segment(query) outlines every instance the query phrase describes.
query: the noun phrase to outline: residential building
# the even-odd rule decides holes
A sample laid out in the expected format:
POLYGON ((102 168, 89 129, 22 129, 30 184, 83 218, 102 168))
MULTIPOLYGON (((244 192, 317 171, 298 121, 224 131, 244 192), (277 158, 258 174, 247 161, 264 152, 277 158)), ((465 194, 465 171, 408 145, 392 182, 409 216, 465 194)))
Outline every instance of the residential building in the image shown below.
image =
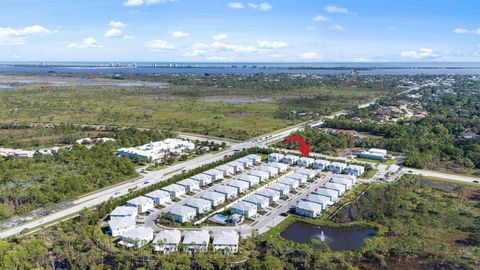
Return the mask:
POLYGON ((261 162, 261 156, 253 154, 251 154, 245 157, 246 158, 252 160, 252 164, 255 165, 259 165, 261 162))
POLYGON ((268 180, 270 176, 269 172, 264 171, 260 170, 251 170, 247 172, 248 175, 252 175, 253 176, 258 177, 260 182, 263 182, 268 180))
POLYGON ((324 160, 315 160, 312 165, 312 168, 315 169, 319 170, 323 170, 327 169, 330 164, 330 161, 324 160))
POLYGON ((303 167, 307 168, 311 166, 313 164, 314 160, 314 159, 306 157, 302 157, 297 160, 297 165, 303 167))
POLYGON ((226 200, 232 199, 238 196, 238 189, 235 187, 225 185, 221 185, 214 188, 214 192, 216 192, 224 195, 226 200))
POLYGON ((212 181, 218 181, 224 179, 224 171, 219 170, 215 169, 211 169, 206 171, 202 174, 204 174, 208 175, 212 177, 212 181))
POLYGON ((212 183, 213 179, 212 176, 201 173, 202 174, 198 174, 191 177, 190 178, 198 182, 200 187, 203 187, 208 185, 212 183))
POLYGON ((237 193, 239 194, 244 192, 249 189, 250 184, 248 182, 236 180, 229 180, 224 183, 228 186, 233 187, 237 189, 237 193))
POLYGON ((286 175, 286 177, 297 180, 300 183, 298 184, 306 183, 308 179, 308 176, 304 175, 305 174, 301 174, 294 172, 296 173, 293 173, 286 175))
POLYGON ((269 199, 263 196, 258 195, 254 194, 255 195, 251 195, 245 198, 243 201, 254 204, 256 205, 258 210, 268 207, 270 202, 269 199))
POLYGON ((270 167, 273 167, 278 169, 279 173, 283 173, 287 171, 289 168, 290 167, 286 164, 282 163, 278 163, 272 162, 273 163, 268 163, 269 168, 270 167))
POLYGON ((162 230, 157 234, 155 236, 154 241, 153 239, 154 250, 158 252, 161 252, 165 254, 178 251, 178 247, 181 240, 181 234, 180 230, 176 229, 172 229, 174 230, 162 230))
POLYGON ((333 204, 333 202, 327 197, 322 195, 314 194, 309 194, 304 200, 319 204, 323 205, 322 206, 322 210, 326 210, 327 208, 333 204))
POLYGON ((136 228, 136 221, 134 217, 118 217, 116 218, 110 219, 108 222, 110 233, 110 235, 114 237, 119 236, 126 232, 127 231, 132 230, 136 228))
POLYGON ((329 169, 331 172, 339 174, 343 172, 342 171, 346 169, 347 165, 348 164, 336 162, 333 162, 329 164, 329 169))
POLYGON ((154 201, 151 199, 144 196, 141 196, 137 197, 126 202, 127 206, 136 207, 139 213, 143 213, 148 211, 154 209, 154 201))
POLYGON ((337 202, 339 198, 339 194, 337 190, 330 189, 326 188, 319 188, 314 191, 311 193, 320 195, 325 196, 331 201, 335 203, 336 202, 337 202))
POLYGON ((207 200, 211 202, 212 207, 215 207, 224 203, 225 201, 225 195, 217 192, 207 191, 201 195, 201 198, 207 200))
POLYGON ((290 178, 286 177, 282 177, 276 182, 278 183, 286 185, 290 187, 290 189, 294 189, 298 188, 300 182, 295 179, 290 178))
POLYGON ((231 176, 235 174, 234 168, 230 166, 225 165, 221 165, 217 167, 216 168, 216 169, 223 172, 225 178, 226 177, 231 176))
POLYGON ((296 164, 299 159, 299 157, 294 155, 286 155, 282 160, 282 162, 288 165, 292 165, 296 164))
POLYGON ((353 175, 336 174, 334 174, 333 177, 342 178, 344 178, 350 180, 353 186, 356 183, 357 177, 353 175))
POLYGON ((346 189, 347 190, 354 186, 353 185, 352 180, 344 178, 336 177, 334 175, 330 181, 330 182, 345 185, 346 189))
POLYGON ((276 153, 272 153, 270 154, 269 154, 268 158, 268 162, 273 162, 277 163, 281 162, 284 157, 284 155, 282 154, 276 153))
POLYGON ((296 170, 295 169, 295 173, 302 175, 303 175, 307 176, 307 179, 310 180, 317 176, 318 172, 316 170, 301 168, 296 170))
POLYGON ((198 198, 189 198, 185 203, 184 205, 196 209, 196 213, 199 214, 205 213, 210 211, 212 207, 211 203, 209 200, 198 198))
POLYGON ((287 185, 279 183, 274 183, 265 188, 275 190, 279 192, 281 196, 285 196, 289 194, 290 192, 290 187, 287 185))
POLYGON ((279 172, 279 169, 274 167, 271 167, 267 165, 262 165, 257 168, 259 171, 263 171, 269 173, 269 178, 277 176, 279 172))
POLYGON ((117 218, 127 217, 131 217, 136 218, 136 217, 138 213, 138 209, 137 207, 129 206, 118 206, 120 207, 116 207, 110 214, 110 219, 117 218))
POLYGON ((229 230, 231 231, 222 231, 215 233, 212 244, 214 252, 221 251, 225 253, 238 253, 239 236, 237 232, 233 230, 229 230))
POLYGON ((257 177, 252 175, 243 174, 238 176, 234 179, 248 183, 249 187, 250 188, 251 188, 258 185, 260 181, 261 180, 257 177))
POLYGON ((244 171, 244 165, 241 163, 234 161, 224 164, 233 168, 235 174, 237 174, 243 171, 244 171))
POLYGON ((147 244, 153 240, 153 229, 149 227, 145 227, 141 226, 134 229, 126 231, 121 236, 121 240, 118 244, 124 245, 128 247, 132 247, 135 246, 139 248, 147 244))
POLYGON ((279 191, 277 191, 272 189, 264 188, 259 190, 255 193, 258 195, 263 196, 269 199, 269 204, 270 204, 279 200, 281 195, 279 191))
POLYGON ((242 215, 248 218, 253 218, 257 213, 257 206, 254 204, 243 201, 241 201, 232 205, 231 210, 232 213, 242 215))
POLYGON ((302 200, 298 202, 295 206, 295 213, 299 215, 308 217, 313 218, 315 218, 321 215, 322 207, 321 205, 311 202, 302 200))
POLYGON ((166 191, 162 190, 157 190, 153 191, 144 195, 144 196, 153 200, 155 205, 165 204, 166 203, 171 201, 170 193, 166 191))
POLYGON ((242 164, 244 169, 247 169, 253 166, 253 161, 250 159, 244 157, 244 158, 237 159, 236 162, 240 163, 242 164))
POLYGON ((200 231, 185 231, 184 233, 183 246, 183 251, 186 252, 191 253, 202 252, 206 252, 208 251, 208 247, 210 240, 210 236, 208 231, 202 230, 200 231))
POLYGON ((186 188, 183 186, 176 184, 171 184, 160 189, 162 190, 170 193, 171 198, 178 198, 186 194, 186 188))
POLYGON ((358 176, 362 175, 365 171, 365 168, 363 166, 355 165, 349 165, 347 168, 347 173, 351 175, 358 176))
POLYGON ((337 191, 339 196, 342 196, 346 191, 346 186, 342 184, 330 182, 326 182, 324 185, 325 188, 331 189, 337 191))
POLYGON ((184 187, 187 193, 188 192, 193 192, 196 190, 200 189, 200 185, 199 181, 195 180, 191 178, 189 178, 176 182, 176 184, 184 187))
POLYGON ((174 205, 167 213, 167 215, 174 219, 176 221, 182 223, 189 222, 193 221, 198 211, 194 208, 186 206, 184 206, 174 205))

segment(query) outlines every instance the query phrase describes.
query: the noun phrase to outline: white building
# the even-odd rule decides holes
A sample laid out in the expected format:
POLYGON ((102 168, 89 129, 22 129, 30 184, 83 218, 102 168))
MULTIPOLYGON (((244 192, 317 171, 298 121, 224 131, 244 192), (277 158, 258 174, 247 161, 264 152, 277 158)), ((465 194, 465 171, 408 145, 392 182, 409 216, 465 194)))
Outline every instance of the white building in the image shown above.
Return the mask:
POLYGON ((263 196, 258 195, 254 194, 255 195, 251 195, 245 198, 243 201, 254 204, 256 205, 258 210, 268 207, 270 202, 269 199, 263 196))
POLYGON ((270 154, 269 154, 268 158, 268 162, 273 162, 277 163, 281 162, 284 157, 284 155, 282 154, 276 153, 272 153, 270 154))
POLYGON ((186 194, 186 188, 183 186, 175 184, 171 184, 160 189, 162 190, 170 193, 171 198, 177 198, 186 194))
POLYGON ((318 204, 307 201, 299 201, 295 206, 295 210, 296 214, 313 218, 320 216, 322 210, 322 206, 318 204))
POLYGON ((287 164, 280 163, 276 163, 272 162, 273 163, 268 163, 269 168, 270 167, 273 167, 278 169, 279 173, 283 173, 287 171, 289 167, 287 164))
POLYGON ((233 187, 237 189, 237 193, 242 193, 249 189, 249 183, 244 181, 234 180, 230 180, 225 182, 225 184, 228 186, 233 187))
POLYGON ((164 204, 171 201, 170 193, 166 191, 162 190, 156 190, 154 191, 153 191, 144 195, 144 196, 153 200, 156 205, 164 204))
POLYGON ((308 176, 307 176, 303 174, 295 173, 290 173, 292 174, 288 174, 286 177, 297 180, 300 183, 298 184, 306 183, 308 180, 308 176))
POLYGON ((348 164, 336 162, 331 162, 329 166, 329 170, 334 173, 340 174, 342 171, 346 169, 347 165, 348 164))
POLYGON ((225 165, 221 165, 217 167, 216 168, 216 169, 223 172, 225 178, 226 177, 231 176, 235 174, 234 168, 230 166, 225 165))
POLYGON ((201 173, 203 174, 198 174, 191 177, 190 178, 198 182, 200 187, 203 187, 208 185, 212 183, 213 180, 211 176, 201 173))
POLYGON ((153 142, 141 146, 129 148, 122 148, 117 150, 117 155, 124 156, 130 158, 137 158, 146 159, 157 160, 164 157, 168 153, 185 153, 193 151, 195 149, 195 145, 189 141, 178 139, 167 139, 163 141, 153 142))
POLYGON ((232 213, 234 214, 238 214, 244 216, 248 218, 253 218, 257 213, 257 206, 254 204, 243 201, 241 201, 232 205, 231 210, 232 213))
POLYGON ((253 161, 250 159, 243 157, 245 158, 240 158, 235 161, 242 164, 244 169, 247 169, 253 166, 253 161))
POLYGON ((346 186, 341 184, 330 182, 326 182, 324 185, 325 188, 331 189, 337 191, 339 196, 342 196, 346 191, 346 186))
POLYGON ((243 174, 238 176, 234 179, 248 183, 249 187, 250 188, 251 188, 258 185, 260 181, 261 180, 257 177, 252 175, 243 174))
POLYGON ((200 185, 199 181, 195 180, 191 178, 189 178, 176 182, 176 184, 184 187, 187 193, 188 192, 193 192, 196 190, 200 189, 200 185))
POLYGON ((336 202, 337 202, 339 198, 339 194, 337 190, 330 189, 326 188, 319 188, 314 191, 311 193, 320 195, 325 196, 331 201, 335 203, 336 202))
POLYGON ((178 251, 178 247, 181 240, 181 234, 180 230, 176 229, 172 229, 174 230, 163 230, 156 234, 154 240, 153 239, 154 250, 158 252, 161 252, 165 254, 178 251))
POLYGON ((326 160, 315 160, 312 165, 313 170, 314 169, 323 170, 327 169, 331 162, 326 160))
POLYGON ((290 187, 287 185, 279 183, 273 183, 266 188, 274 190, 279 191, 281 196, 285 196, 289 194, 290 192, 290 187))
POLYGON ((313 164, 314 160, 314 159, 306 157, 302 157, 297 160, 297 165, 303 167, 307 168, 311 166, 313 164))
POLYGON ((116 218, 129 217, 136 218, 138 211, 137 207, 129 206, 118 206, 120 207, 116 207, 110 214, 110 219, 116 218))
POLYGON ((244 165, 241 163, 234 161, 227 163, 224 165, 232 167, 234 171, 235 174, 237 174, 243 171, 244 171, 244 165))
POLYGON ((231 231, 221 231, 215 234, 213 240, 212 244, 214 252, 221 251, 225 253, 238 253, 239 236, 237 232, 233 230, 229 230, 231 231))
POLYGON ((355 165, 349 165, 347 168, 347 173, 351 175, 358 176, 362 175, 365 171, 365 168, 363 166, 355 165))
POLYGON ((299 157, 294 155, 286 155, 282 160, 282 162, 289 165, 293 165, 296 164, 299 159, 299 157))
POLYGON ((309 180, 312 179, 318 175, 318 172, 315 170, 301 168, 296 170, 295 169, 295 173, 307 176, 308 181, 309 180))
POLYGON ((259 155, 251 154, 245 157, 246 158, 252 160, 252 164, 255 165, 259 165, 261 162, 261 157, 259 155))
POLYGON ((205 199, 197 198, 190 198, 185 202, 185 206, 191 207, 195 209, 197 214, 201 214, 210 211, 212 206, 210 201, 205 199))
POLYGON ((354 186, 353 185, 352 180, 343 178, 336 177, 334 176, 330 181, 330 182, 335 183, 341 184, 345 186, 347 191, 349 189, 354 186))
POLYGON ((202 231, 185 231, 184 233, 183 246, 183 251, 186 252, 191 253, 202 252, 206 252, 208 251, 208 247, 210 240, 210 236, 208 231, 200 230, 202 231))
POLYGON ((167 215, 174 219, 176 221, 182 223, 193 221, 196 215, 197 211, 195 208, 184 206, 174 205, 167 213, 167 215))
POLYGON ((202 174, 204 174, 208 175, 212 177, 212 181, 218 181, 224 179, 224 172, 220 170, 212 169, 206 171, 202 174))
POLYGON ((270 204, 279 200, 281 195, 279 191, 274 190, 272 189, 264 188, 262 189, 257 191, 256 194, 264 197, 268 198, 270 204))
POLYGON ((356 183, 357 177, 353 175, 346 175, 340 174, 337 174, 333 175, 333 177, 342 178, 350 180, 353 186, 356 183))
POLYGON ((322 210, 326 210, 329 206, 333 205, 333 202, 327 197, 322 195, 314 194, 310 194, 303 200, 308 201, 322 205, 322 210))
POLYGON ((384 149, 372 148, 368 150, 368 152, 376 154, 380 154, 384 156, 388 155, 387 154, 387 150, 384 149))
POLYGON ((126 232, 127 231, 132 230, 136 228, 136 222, 134 217, 119 217, 108 220, 108 223, 110 231, 110 235, 114 237, 119 236, 126 232))
POLYGON ((264 171, 260 170, 251 170, 246 173, 249 175, 251 175, 259 178, 260 181, 263 182, 268 180, 270 176, 269 172, 264 171))
POLYGON ((274 167, 271 167, 267 165, 262 165, 257 168, 259 171, 263 171, 269 173, 269 177, 274 177, 278 175, 279 171, 279 169, 274 167))
POLYGON ((149 227, 145 227, 141 226, 134 229, 124 232, 121 236, 121 240, 118 244, 124 245, 128 247, 131 247, 135 246, 139 248, 147 244, 153 240, 153 229, 149 227))
POLYGON ((211 202, 212 207, 215 207, 224 203, 225 201, 225 195, 217 192, 207 191, 201 195, 201 198, 207 200, 211 202))
POLYGON ((126 202, 127 206, 136 207, 139 213, 143 213, 148 211, 149 210, 154 209, 154 201, 151 199, 144 196, 141 196, 137 197, 126 202))
POLYGON ((238 190, 237 188, 225 185, 221 185, 214 188, 214 192, 216 192, 224 195, 226 200, 232 199, 236 197, 238 194, 238 190))
POLYGON ((286 177, 282 177, 276 182, 278 183, 286 185, 290 187, 290 189, 297 189, 299 186, 299 182, 298 180, 286 177))

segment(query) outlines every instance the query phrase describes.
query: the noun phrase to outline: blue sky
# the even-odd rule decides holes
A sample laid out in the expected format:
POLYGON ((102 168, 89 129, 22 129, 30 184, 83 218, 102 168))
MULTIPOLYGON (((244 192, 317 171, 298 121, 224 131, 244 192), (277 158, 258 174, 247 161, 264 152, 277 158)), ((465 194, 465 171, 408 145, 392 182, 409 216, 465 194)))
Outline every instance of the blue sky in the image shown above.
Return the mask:
POLYGON ((0 61, 165 61, 186 62, 191 61, 244 62, 341 61, 480 61, 480 0, 346 0, 270 0, 266 1, 179 0, 0 0, 0 61))

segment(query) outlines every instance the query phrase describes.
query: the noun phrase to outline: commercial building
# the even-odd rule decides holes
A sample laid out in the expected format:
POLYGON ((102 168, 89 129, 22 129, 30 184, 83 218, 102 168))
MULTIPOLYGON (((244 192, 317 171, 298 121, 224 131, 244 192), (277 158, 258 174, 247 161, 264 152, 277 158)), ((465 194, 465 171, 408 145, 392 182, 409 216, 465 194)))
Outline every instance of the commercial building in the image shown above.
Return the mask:
POLYGON ((347 173, 351 175, 358 176, 362 175, 365 172, 365 168, 363 166, 355 165, 349 165, 346 170, 347 170, 347 173))
POLYGON ((221 193, 209 191, 205 191, 201 196, 201 198, 207 200, 211 202, 212 207, 215 207, 224 203, 225 201, 225 195, 221 193))
POLYGON ((139 248, 147 244, 153 240, 153 229, 149 227, 145 227, 141 226, 134 229, 124 232, 121 236, 121 241, 119 241, 119 244, 124 245, 128 247, 132 247, 135 246, 139 248))
POLYGON ((299 159, 299 157, 294 155, 286 155, 282 160, 282 162, 289 165, 293 165, 296 164, 299 159))
POLYGON ((250 185, 248 182, 236 180, 229 180, 224 183, 228 186, 233 187, 237 189, 237 193, 242 193, 249 189, 250 185))
POLYGON ((287 171, 289 167, 287 164, 282 163, 278 163, 272 162, 273 163, 268 163, 268 166, 271 167, 277 168, 279 173, 283 173, 287 171))
POLYGON ((178 251, 178 247, 181 240, 181 233, 178 229, 175 229, 171 230, 163 230, 156 234, 154 240, 153 239, 154 250, 158 252, 161 252, 165 254, 178 251))
POLYGON ((237 232, 233 230, 229 230, 231 231, 221 231, 217 233, 215 233, 212 244, 214 252, 221 251, 225 253, 238 253, 239 236, 237 232))
POLYGON ((297 160, 297 165, 303 167, 307 168, 311 166, 313 164, 314 160, 314 159, 306 157, 302 157, 297 160))
POLYGON ((200 182, 191 178, 189 178, 176 182, 176 184, 184 187, 187 193, 188 192, 193 192, 196 190, 200 189, 200 182))
POLYGON ((321 215, 322 207, 321 205, 312 202, 306 201, 299 201, 295 206, 295 213, 299 215, 308 217, 313 218, 315 218, 321 215))
POLYGON ((186 188, 183 186, 175 184, 171 184, 160 189, 162 190, 170 193, 171 198, 177 198, 186 194, 186 188))
POLYGON ((153 200, 155 205, 165 204, 166 203, 171 201, 170 193, 166 191, 162 190, 157 190, 153 191, 144 195, 144 196, 153 200))
POLYGON ((325 188, 331 189, 337 191, 339 196, 342 196, 346 191, 346 187, 345 185, 331 182, 326 182, 324 185, 325 188))
POLYGON ((253 165, 259 165, 261 162, 261 157, 259 155, 251 154, 245 157, 246 158, 251 160, 253 165))
POLYGON ((221 185, 214 188, 214 192, 216 192, 224 195, 226 200, 232 199, 236 197, 238 194, 238 190, 237 188, 225 185, 221 185))
POLYGON ((154 201, 151 199, 144 196, 141 196, 137 197, 126 202, 127 206, 136 207, 139 213, 143 213, 149 210, 154 209, 154 201))
POLYGON ((251 188, 258 185, 260 181, 259 177, 258 177, 251 175, 243 174, 238 176, 234 179, 248 183, 249 187, 250 188, 251 188))
POLYGON ((275 190, 279 192, 281 196, 285 196, 289 194, 290 192, 290 187, 287 185, 279 183, 274 183, 265 188, 275 190))
POLYGON ((200 187, 203 187, 208 185, 212 183, 213 179, 212 180, 212 176, 201 173, 202 174, 198 174, 191 177, 190 178, 198 182, 200 187))
POLYGON ((109 227, 110 235, 114 237, 119 236, 126 232, 127 231, 132 230, 136 228, 136 222, 134 217, 118 217, 116 218, 110 219, 108 222, 109 227))
POLYGON ((195 208, 184 206, 174 205, 167 213, 167 215, 174 219, 176 221, 182 223, 193 221, 196 215, 197 211, 195 208))
POLYGON ((217 167, 216 168, 216 169, 223 172, 225 178, 226 177, 231 176, 235 174, 234 168, 230 166, 225 165, 221 165, 217 167))
POLYGON ((259 178, 260 182, 263 182, 268 180, 270 176, 269 172, 264 171, 260 170, 251 170, 246 173, 249 175, 251 175, 259 178))
POLYGON ((211 169, 206 171, 202 174, 205 174, 211 176, 213 182, 214 181, 218 181, 224 179, 224 171, 219 170, 215 169, 211 169))
POLYGON ((257 206, 254 204, 243 201, 241 201, 232 205, 231 210, 232 213, 234 214, 238 214, 244 216, 248 218, 253 218, 257 213, 257 206))
POLYGON ((323 170, 327 169, 331 162, 326 160, 315 160, 312 165, 312 168, 315 169, 319 170, 323 170))
POLYGON ((272 189, 264 188, 262 189, 257 191, 256 194, 267 198, 269 199, 269 204, 270 204, 279 200, 281 195, 279 191, 277 191, 272 189))
POLYGON ((153 142, 140 146, 129 148, 122 148, 117 150, 116 153, 117 155, 124 156, 130 158, 139 158, 147 160, 157 160, 164 157, 168 153, 185 153, 193 151, 195 149, 195 145, 187 140, 175 139, 167 139, 163 141, 153 142))
POLYGON ((190 253, 201 252, 206 252, 208 251, 208 247, 210 240, 210 236, 208 231, 200 230, 202 231, 185 231, 184 235, 183 244, 183 251, 186 252, 190 253))
POLYGON ((357 157, 369 159, 376 160, 384 161, 387 154, 387 150, 381 149, 372 148, 367 151, 364 151, 357 155, 359 156, 357 157))
POLYGON ((185 203, 184 205, 190 207, 194 208, 196 210, 196 214, 201 214, 210 211, 212 207, 211 203, 209 200, 198 198, 189 198, 185 203))
POLYGON ((308 176, 307 177, 307 179, 310 180, 317 176, 318 174, 319 173, 315 170, 309 169, 301 168, 296 170, 295 169, 295 173, 302 175, 308 176))
POLYGON ((137 207, 129 206, 118 206, 120 207, 116 207, 110 214, 110 219, 126 217, 130 217, 134 218, 136 217, 138 213, 138 209, 137 207))
POLYGON ((338 201, 339 197, 339 192, 336 190, 325 188, 319 188, 314 191, 311 193, 321 195, 326 197, 329 198, 330 201, 334 202, 334 203, 338 201))
POLYGON ((322 205, 322 210, 326 210, 327 208, 333 204, 333 202, 327 197, 322 195, 314 194, 310 194, 303 200, 308 201, 322 205))
POLYGON ((278 183, 286 185, 290 187, 290 189, 294 189, 298 188, 299 184, 299 182, 298 180, 286 177, 282 177, 276 182, 278 183))
POLYGON ((333 162, 329 164, 329 169, 331 172, 339 174, 343 172, 342 171, 346 169, 347 165, 348 164, 336 162, 333 162))
POLYGON ((268 173, 269 175, 269 177, 274 177, 278 175, 279 171, 279 169, 274 167, 271 167, 267 165, 262 165, 257 168, 259 171, 263 171, 268 173))
POLYGON ((251 195, 245 198, 243 201, 254 204, 256 205, 258 210, 268 207, 270 202, 268 198, 259 195, 253 194, 255 195, 251 195))
POLYGON ((272 153, 270 154, 269 154, 268 158, 268 162, 273 162, 277 163, 281 162, 284 157, 284 155, 282 154, 276 153, 272 153))

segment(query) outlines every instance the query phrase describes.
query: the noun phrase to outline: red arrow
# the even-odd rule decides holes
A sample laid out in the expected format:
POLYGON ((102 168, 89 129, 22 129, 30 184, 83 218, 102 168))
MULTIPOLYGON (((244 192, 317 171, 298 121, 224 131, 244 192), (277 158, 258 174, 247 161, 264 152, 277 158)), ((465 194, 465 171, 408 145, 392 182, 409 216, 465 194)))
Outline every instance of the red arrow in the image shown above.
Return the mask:
POLYGON ((310 152, 310 145, 304 141, 305 140, 301 137, 296 135, 292 135, 286 139, 285 144, 287 144, 291 142, 291 141, 295 141, 300 144, 300 147, 296 150, 299 150, 304 156, 308 157, 310 152))

